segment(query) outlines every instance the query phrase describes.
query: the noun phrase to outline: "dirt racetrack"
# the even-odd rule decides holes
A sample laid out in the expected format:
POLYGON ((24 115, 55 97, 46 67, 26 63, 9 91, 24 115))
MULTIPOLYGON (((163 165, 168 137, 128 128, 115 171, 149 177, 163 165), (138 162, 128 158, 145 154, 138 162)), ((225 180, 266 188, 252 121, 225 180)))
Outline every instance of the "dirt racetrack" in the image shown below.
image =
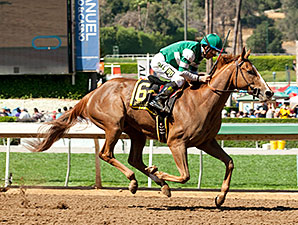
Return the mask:
POLYGON ((221 209, 217 209, 214 204, 214 198, 217 192, 204 192, 194 191, 190 192, 180 191, 173 191, 171 198, 164 197, 157 191, 138 191, 134 196, 126 190, 64 190, 42 189, 18 189, 14 188, 4 192, 0 192, 0 224, 116 224, 185 224, 298 224, 298 192, 293 193, 233 192, 229 193, 225 203, 221 209))

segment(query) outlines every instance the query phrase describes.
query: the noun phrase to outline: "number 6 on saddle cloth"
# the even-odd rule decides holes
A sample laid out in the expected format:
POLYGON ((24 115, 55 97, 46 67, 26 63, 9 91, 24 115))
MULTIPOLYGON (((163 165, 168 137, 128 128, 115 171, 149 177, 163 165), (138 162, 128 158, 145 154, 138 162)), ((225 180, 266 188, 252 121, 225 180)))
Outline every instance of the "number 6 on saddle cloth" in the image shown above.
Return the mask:
POLYGON ((130 102, 130 106, 134 109, 142 109, 148 111, 151 115, 156 117, 156 121, 157 125, 156 124, 158 139, 162 142, 166 142, 167 136, 167 118, 171 113, 176 99, 183 91, 180 89, 172 94, 167 101, 166 99, 164 112, 158 112, 151 108, 148 104, 152 99, 167 82, 162 81, 158 78, 154 76, 150 75, 148 79, 139 79, 136 83, 132 95, 130 102))

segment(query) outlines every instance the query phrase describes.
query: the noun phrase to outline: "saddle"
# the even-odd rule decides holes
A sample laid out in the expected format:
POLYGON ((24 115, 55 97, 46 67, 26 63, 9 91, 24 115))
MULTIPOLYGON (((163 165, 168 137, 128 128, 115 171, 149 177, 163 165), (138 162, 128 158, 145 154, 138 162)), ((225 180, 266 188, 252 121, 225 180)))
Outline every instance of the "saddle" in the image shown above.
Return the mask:
POLYGON ((167 82, 159 79, 158 77, 150 75, 147 79, 139 79, 136 83, 132 95, 130 102, 130 106, 135 109, 148 111, 156 120, 157 133, 159 141, 166 142, 167 138, 167 120, 171 113, 175 102, 182 92, 182 88, 173 93, 167 101, 166 99, 165 105, 164 112, 159 112, 149 106, 149 102, 151 101, 153 97, 159 93, 159 91, 167 82))

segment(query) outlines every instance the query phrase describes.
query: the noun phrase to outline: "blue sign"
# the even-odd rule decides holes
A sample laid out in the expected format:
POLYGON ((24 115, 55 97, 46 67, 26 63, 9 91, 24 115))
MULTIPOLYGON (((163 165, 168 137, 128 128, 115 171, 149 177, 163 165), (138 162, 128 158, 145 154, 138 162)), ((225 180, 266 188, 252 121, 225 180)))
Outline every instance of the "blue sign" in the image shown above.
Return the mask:
POLYGON ((75 42, 76 48, 75 55, 76 67, 76 71, 96 71, 99 64, 99 23, 98 0, 75 0, 75 19, 76 23, 75 34, 75 42))

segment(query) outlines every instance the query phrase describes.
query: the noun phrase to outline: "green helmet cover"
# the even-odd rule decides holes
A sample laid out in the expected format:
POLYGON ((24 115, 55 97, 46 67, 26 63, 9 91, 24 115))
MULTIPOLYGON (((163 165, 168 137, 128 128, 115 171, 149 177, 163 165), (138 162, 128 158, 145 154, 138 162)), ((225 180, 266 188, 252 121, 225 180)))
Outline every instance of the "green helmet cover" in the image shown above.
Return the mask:
POLYGON ((205 35, 201 41, 201 44, 209 46, 213 49, 219 52, 221 51, 222 47, 222 41, 220 37, 216 34, 212 33, 213 34, 208 34, 206 37, 205 35), (207 42, 206 40, 207 38, 207 42))

